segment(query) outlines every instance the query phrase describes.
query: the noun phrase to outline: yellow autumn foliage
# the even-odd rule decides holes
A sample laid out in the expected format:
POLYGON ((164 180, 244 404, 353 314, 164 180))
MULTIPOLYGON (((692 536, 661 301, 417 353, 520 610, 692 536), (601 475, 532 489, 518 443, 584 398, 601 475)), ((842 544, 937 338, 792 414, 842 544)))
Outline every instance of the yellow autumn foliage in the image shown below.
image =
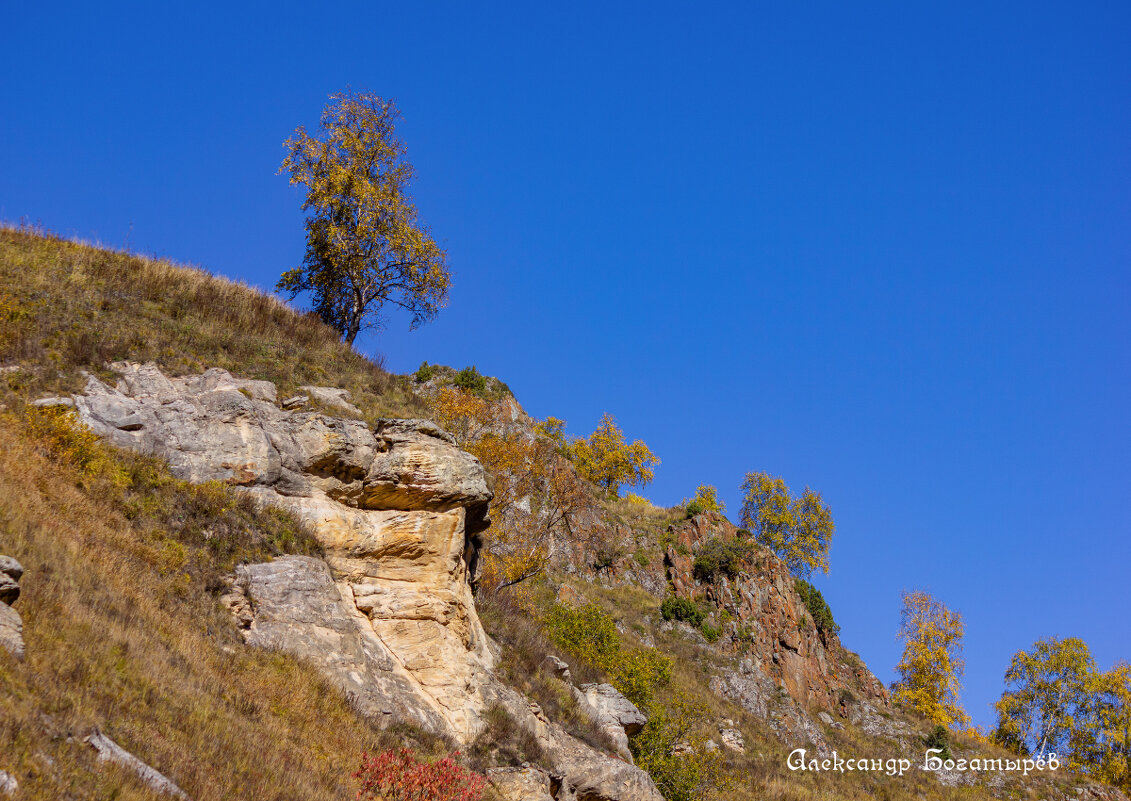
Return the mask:
POLYGON ((968 724, 969 718, 959 704, 960 680, 964 670, 962 647, 965 625, 961 616, 924 591, 903 592, 903 608, 899 636, 904 644, 903 656, 896 668, 900 678, 895 685, 893 700, 904 707, 924 716, 933 723, 947 726, 968 724))

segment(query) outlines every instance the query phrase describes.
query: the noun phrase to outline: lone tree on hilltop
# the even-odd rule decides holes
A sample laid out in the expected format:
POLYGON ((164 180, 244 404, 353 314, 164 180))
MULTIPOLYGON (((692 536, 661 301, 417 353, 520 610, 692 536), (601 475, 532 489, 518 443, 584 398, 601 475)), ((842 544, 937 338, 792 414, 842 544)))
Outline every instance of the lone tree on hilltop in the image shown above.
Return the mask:
POLYGON ((382 308, 388 303, 412 314, 411 329, 431 319, 446 305, 451 278, 446 255, 420 220, 408 187, 415 170, 405 158, 405 147, 393 132, 400 115, 394 103, 371 93, 333 94, 321 117, 320 130, 313 136, 301 125, 285 143, 287 153, 279 172, 289 172, 291 183, 306 186, 307 244, 303 265, 283 273, 276 288, 294 298, 302 292, 312 293, 313 309, 323 321, 337 330, 348 345, 353 343, 361 329, 380 326, 382 308))

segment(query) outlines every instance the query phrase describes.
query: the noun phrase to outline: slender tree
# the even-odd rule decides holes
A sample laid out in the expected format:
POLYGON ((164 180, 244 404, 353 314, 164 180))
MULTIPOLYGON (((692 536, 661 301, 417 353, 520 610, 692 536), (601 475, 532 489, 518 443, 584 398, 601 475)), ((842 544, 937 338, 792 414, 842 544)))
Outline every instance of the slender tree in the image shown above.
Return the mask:
POLYGON ((995 707, 998 713, 998 727, 995 736, 999 742, 1022 752, 1031 752, 1042 756, 1049 751, 1062 753, 1073 744, 1074 736, 1086 719, 1089 706, 1089 691, 1096 666, 1085 642, 1077 638, 1038 640, 1030 651, 1018 651, 1012 658, 1005 674, 1006 689, 995 707))
POLYGON ((903 656, 896 669, 900 677, 894 687, 893 700, 929 719, 933 723, 945 726, 968 723, 969 718, 960 706, 958 698, 964 666, 962 655, 962 639, 964 635, 964 623, 960 614, 950 609, 925 591, 903 592, 903 607, 899 637, 904 643, 903 656))
POLYGON ((313 310, 350 345, 362 329, 380 326, 385 305, 397 306, 412 315, 412 329, 429 320, 446 304, 451 277, 446 255, 420 220, 408 187, 415 173, 393 128, 401 116, 393 102, 369 93, 333 94, 321 117, 320 129, 314 136, 301 126, 285 144, 287 154, 279 171, 289 173, 291 183, 304 185, 307 193, 302 208, 306 213, 307 246, 303 264, 283 274, 276 287, 293 298, 304 292, 311 293, 313 310))

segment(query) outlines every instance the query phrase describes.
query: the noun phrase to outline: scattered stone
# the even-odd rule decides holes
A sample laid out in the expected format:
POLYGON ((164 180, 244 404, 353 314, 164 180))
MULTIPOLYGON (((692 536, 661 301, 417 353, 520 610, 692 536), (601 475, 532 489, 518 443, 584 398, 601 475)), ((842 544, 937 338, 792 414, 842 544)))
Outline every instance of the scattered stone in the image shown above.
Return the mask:
POLYGON ((11 604, 19 597, 19 581, 24 571, 22 566, 14 557, 0 555, 0 602, 11 604))
POLYGON ((338 407, 351 413, 360 415, 362 410, 349 402, 350 392, 344 389, 328 387, 312 386, 300 386, 299 389, 306 393, 314 400, 320 403, 338 407))
POLYGON ((745 753, 745 745, 744 736, 741 731, 737 729, 734 721, 729 719, 721 721, 719 728, 719 733, 722 746, 738 753, 745 753))
POLYGON ((4 573, 0 573, 0 602, 11 604, 18 598, 20 590, 18 581, 14 578, 4 573))
POLYGON ((40 408, 55 407, 74 407, 74 402, 71 398, 54 396, 50 396, 38 399, 32 402, 32 406, 40 408))
POLYGON ((84 740, 96 750, 100 761, 110 761, 134 771, 142 781, 155 791, 188 801, 188 795, 171 780, 121 747, 111 739, 99 732, 95 732, 84 740))
POLYGON ((285 410, 291 410, 299 408, 306 405, 310 400, 307 395, 296 395, 283 400, 280 405, 285 410))
POLYGON ((568 664, 553 654, 546 656, 546 660, 550 663, 555 675, 567 683, 571 682, 571 672, 568 664))
POLYGON ((5 771, 0 770, 0 793, 8 795, 15 795, 18 789, 18 783, 14 776, 5 771))

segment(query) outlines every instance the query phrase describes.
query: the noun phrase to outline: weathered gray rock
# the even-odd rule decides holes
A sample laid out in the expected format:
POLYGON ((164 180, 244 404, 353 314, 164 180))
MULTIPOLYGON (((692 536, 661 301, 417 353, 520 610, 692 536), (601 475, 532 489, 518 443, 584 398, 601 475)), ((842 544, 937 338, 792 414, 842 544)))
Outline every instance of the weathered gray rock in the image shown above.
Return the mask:
POLYGON ((23 638, 23 626, 21 617, 10 605, 18 599, 20 592, 19 580, 23 574, 23 569, 19 562, 10 556, 0 556, 0 647, 9 652, 18 659, 23 659, 25 652, 25 644, 23 638))
POLYGON ((574 690, 577 701, 588 712, 601 729, 606 732, 615 744, 621 757, 627 761, 632 762, 628 736, 638 733, 648 721, 636 706, 610 684, 586 684, 574 690))
POLYGON ((320 403, 337 407, 354 414, 361 415, 361 410, 348 401, 350 394, 348 390, 330 387, 312 386, 307 385, 298 387, 312 399, 320 403))
POLYGON ((17 781, 14 776, 5 771, 0 770, 0 794, 12 796, 16 794, 19 786, 17 781))
POLYGON ((909 724, 890 715, 881 713, 874 705, 866 701, 860 701, 849 706, 849 719, 852 724, 858 727, 868 735, 882 737, 903 742, 920 735, 909 724))
POLYGON ((709 688, 719 696, 735 702, 755 716, 766 721, 769 726, 784 742, 799 745, 812 743, 816 752, 821 755, 832 752, 822 731, 806 710, 800 707, 782 686, 778 685, 749 660, 742 660, 738 671, 725 670, 713 676, 709 682, 709 688))
POLYGON ((96 731, 84 740, 96 750, 100 761, 110 761, 134 771, 142 781, 155 791, 181 799, 188 799, 187 794, 171 780, 120 746, 107 736, 96 731))
POLYGON ((72 399, 63 397, 51 396, 34 400, 31 405, 38 408, 61 407, 73 407, 74 403, 72 399))
POLYGON ((526 767, 489 769, 486 774, 489 783, 503 801, 559 801, 561 796, 556 797, 551 794, 553 781, 548 773, 541 769, 533 766, 526 767))
POLYGON ((12 607, 0 602, 0 648, 6 650, 18 659, 23 659, 25 652, 25 645, 22 634, 23 627, 22 620, 17 612, 12 607))
POLYGON ((9 556, 0 555, 0 574, 4 574, 9 576, 18 582, 24 572, 22 565, 14 558, 9 556))
POLYGON ((571 681, 572 675, 568 664, 553 654, 548 654, 545 661, 549 662, 556 676, 567 683, 571 681))

